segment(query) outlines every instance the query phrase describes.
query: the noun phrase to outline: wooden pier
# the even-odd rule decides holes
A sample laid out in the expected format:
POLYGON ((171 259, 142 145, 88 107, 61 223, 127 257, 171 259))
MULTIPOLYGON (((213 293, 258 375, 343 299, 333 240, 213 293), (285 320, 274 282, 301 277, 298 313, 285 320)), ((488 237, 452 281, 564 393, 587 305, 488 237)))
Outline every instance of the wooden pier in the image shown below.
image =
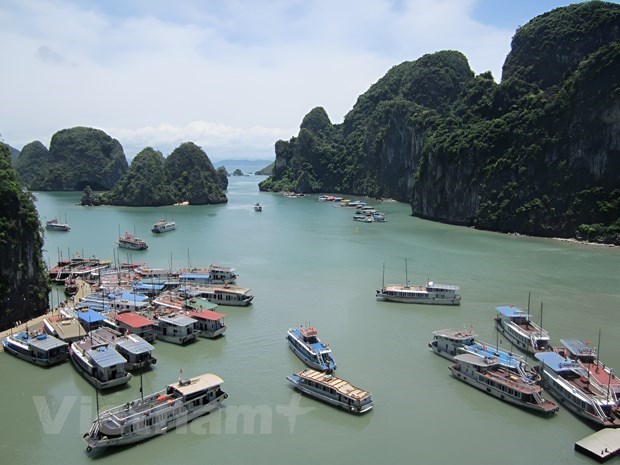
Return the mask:
POLYGON ((601 463, 606 461, 609 459, 620 455, 620 429, 605 428, 581 440, 576 442, 574 447, 576 451, 580 452, 596 460, 601 463))

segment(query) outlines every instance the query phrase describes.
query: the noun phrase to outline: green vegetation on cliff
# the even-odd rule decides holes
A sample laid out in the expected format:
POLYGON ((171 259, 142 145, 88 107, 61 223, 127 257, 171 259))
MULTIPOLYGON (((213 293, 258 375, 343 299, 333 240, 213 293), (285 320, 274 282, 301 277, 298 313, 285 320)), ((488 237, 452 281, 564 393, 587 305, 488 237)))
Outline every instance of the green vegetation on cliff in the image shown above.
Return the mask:
POLYGON ((21 190, 15 170, 12 165, 9 151, 6 145, 0 143, 0 258, 0 301, 1 305, 0 318, 0 331, 12 327, 14 322, 21 320, 25 321, 46 311, 48 307, 48 295, 50 288, 48 277, 42 257, 43 233, 33 201, 29 194, 21 190))
POLYGON ((393 198, 411 203, 414 216, 494 230, 546 236, 574 237, 620 244, 620 5, 603 2, 588 2, 557 9, 536 18, 518 30, 504 66, 502 83, 497 84, 489 72, 474 76, 463 54, 453 51, 439 52, 396 66, 361 96, 342 124, 332 125, 323 108, 315 108, 304 118, 298 136, 275 144, 276 159, 273 175, 259 185, 261 190, 309 192, 336 192, 393 198))

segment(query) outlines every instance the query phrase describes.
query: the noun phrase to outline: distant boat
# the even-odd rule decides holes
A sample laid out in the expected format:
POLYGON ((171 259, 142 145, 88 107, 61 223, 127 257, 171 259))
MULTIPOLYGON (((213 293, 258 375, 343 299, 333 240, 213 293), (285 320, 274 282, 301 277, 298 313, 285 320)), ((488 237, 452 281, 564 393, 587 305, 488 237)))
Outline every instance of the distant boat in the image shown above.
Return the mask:
POLYGON ((139 238, 132 234, 126 232, 124 236, 118 238, 118 246, 122 248, 130 249, 135 250, 144 250, 148 249, 148 245, 146 243, 143 239, 139 238))
POLYGON ((176 223, 173 221, 161 220, 153 224, 153 226, 151 230, 153 233, 161 233, 174 230, 176 229, 176 223))
POLYGON ((321 371, 329 373, 336 369, 336 364, 331 354, 331 350, 328 345, 322 342, 318 337, 316 329, 312 327, 302 327, 298 328, 290 328, 287 332, 286 338, 292 351, 305 363, 312 368, 321 371))
POLYGON ((405 284, 391 284, 385 285, 383 280, 382 288, 376 291, 376 297, 383 300, 395 302, 440 305, 460 305, 461 297, 457 292, 460 288, 455 285, 440 284, 429 281, 424 285, 409 285, 407 273, 407 262, 405 259, 406 269, 406 277, 405 284))
POLYGON ((87 444, 86 453, 93 454, 109 447, 120 446, 131 444, 159 435, 189 422, 214 410, 229 395, 221 390, 222 379, 214 374, 207 373, 188 380, 179 379, 179 383, 169 384, 165 389, 155 393, 98 413, 90 429, 83 437, 87 444))
POLYGON ((48 366, 66 361, 68 357, 68 344, 63 341, 45 333, 38 334, 34 334, 26 330, 5 337, 2 341, 5 351, 22 359, 41 366, 48 366))
POLYGON ((258 212, 262 212, 262 206, 261 204, 257 202, 254 206, 254 210, 258 212))
POLYGON ((374 404, 370 393, 354 386, 344 379, 338 378, 332 375, 311 369, 306 369, 287 377, 291 384, 301 392, 330 404, 344 409, 352 413, 361 414, 367 412, 373 408, 374 404))
POLYGON ((192 286, 179 289, 180 293, 183 297, 202 297, 211 302, 219 305, 232 306, 246 306, 250 305, 254 297, 249 293, 252 289, 235 286, 227 284, 222 285, 192 286))
POLYGON ((70 231, 70 227, 67 223, 63 223, 59 221, 57 217, 53 219, 48 221, 46 221, 46 230, 53 231, 70 231))
POLYGON ((555 413, 560 409, 556 403, 542 397, 542 387, 530 380, 521 379, 510 370, 501 364, 497 358, 489 357, 482 357, 468 353, 455 356, 456 363, 450 366, 449 369, 454 377, 466 383, 495 397, 518 406, 526 408, 542 414, 550 415, 555 413))

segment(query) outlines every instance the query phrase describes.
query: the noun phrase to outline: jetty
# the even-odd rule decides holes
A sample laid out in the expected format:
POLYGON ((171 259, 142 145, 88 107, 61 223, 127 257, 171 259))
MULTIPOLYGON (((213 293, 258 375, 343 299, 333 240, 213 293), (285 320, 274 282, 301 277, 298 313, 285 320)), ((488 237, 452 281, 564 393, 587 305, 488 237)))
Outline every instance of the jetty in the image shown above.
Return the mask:
POLYGON ((594 459, 601 463, 619 455, 620 455, 620 429, 605 428, 575 443, 574 449, 577 451, 594 459))

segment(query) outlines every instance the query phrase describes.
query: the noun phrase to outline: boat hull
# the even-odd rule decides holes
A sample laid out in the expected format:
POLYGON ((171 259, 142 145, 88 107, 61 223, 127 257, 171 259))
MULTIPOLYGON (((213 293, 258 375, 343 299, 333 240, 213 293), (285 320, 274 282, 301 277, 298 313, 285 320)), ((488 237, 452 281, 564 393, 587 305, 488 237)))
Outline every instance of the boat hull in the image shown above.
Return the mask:
POLYGON ((297 357, 302 360, 305 364, 314 369, 328 373, 329 373, 336 369, 336 365, 335 363, 328 365, 319 363, 319 361, 314 357, 310 354, 303 350, 299 347, 300 343, 294 339, 291 335, 287 335, 287 339, 290 348, 297 357))
POLYGON ((402 297, 390 295, 381 290, 377 290, 376 295, 377 299, 385 300, 385 301, 402 303, 436 305, 449 305, 456 306, 461 304, 461 297, 458 295, 450 298, 428 297, 424 298, 418 297, 402 297))
POLYGON ((184 345, 188 344, 197 340, 197 336, 195 332, 191 334, 182 336, 166 335, 160 334, 156 334, 156 339, 172 343, 179 345, 184 345))

